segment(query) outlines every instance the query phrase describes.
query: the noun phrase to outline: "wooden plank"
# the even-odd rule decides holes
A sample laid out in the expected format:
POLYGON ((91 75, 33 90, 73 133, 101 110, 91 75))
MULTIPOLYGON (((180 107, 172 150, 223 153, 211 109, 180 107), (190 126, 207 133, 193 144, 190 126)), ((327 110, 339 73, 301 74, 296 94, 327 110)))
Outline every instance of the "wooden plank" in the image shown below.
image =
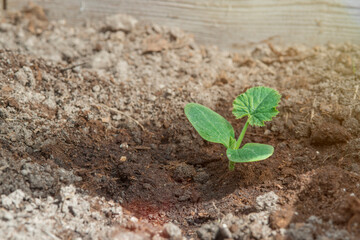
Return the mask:
MULTIPOLYGON (((360 1, 356 0, 223 0, 199 0, 195 1, 185 0, 104 0, 100 1, 94 0, 33 0, 33 2, 42 6, 48 11, 50 18, 54 19, 65 18, 70 22, 75 24, 86 18, 102 18, 107 15, 119 13, 131 14, 141 20, 154 22, 163 25, 179 27, 195 35, 198 42, 209 44, 215 44, 226 49, 233 49, 241 46, 259 42, 269 39, 277 43, 304 43, 312 45, 316 44, 348 42, 360 43, 360 1)), ((18 9, 26 4, 27 0, 13 0, 8 2, 8 9, 13 10, 18 9)))

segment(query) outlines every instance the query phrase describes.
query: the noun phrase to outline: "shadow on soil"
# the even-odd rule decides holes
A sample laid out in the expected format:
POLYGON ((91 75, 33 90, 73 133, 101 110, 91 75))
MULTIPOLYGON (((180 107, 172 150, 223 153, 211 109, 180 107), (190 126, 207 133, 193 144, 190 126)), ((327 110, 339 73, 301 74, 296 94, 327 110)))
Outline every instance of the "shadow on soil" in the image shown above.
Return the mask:
MULTIPOLYGON (((348 194, 344 194, 344 188, 349 193, 360 194, 357 184, 359 177, 354 176, 345 168, 349 163, 339 163, 339 159, 346 154, 345 144, 332 145, 330 148, 313 146, 308 138, 297 139, 291 136, 291 128, 286 135, 264 135, 262 128, 252 128, 248 130, 245 142, 263 142, 275 146, 275 153, 269 160, 257 163, 238 164, 235 172, 229 172, 227 168, 228 161, 224 155, 225 149, 218 144, 206 143, 196 135, 187 142, 179 142, 176 138, 180 132, 167 129, 154 133, 126 129, 108 130, 102 122, 89 120, 85 117, 80 117, 75 124, 75 129, 64 129, 57 137, 54 144, 43 147, 41 151, 33 153, 34 158, 71 170, 83 179, 77 185, 92 194, 103 196, 123 203, 124 207, 141 217, 147 218, 152 221, 164 222, 168 219, 177 220, 184 226, 194 226, 218 218, 227 213, 244 214, 252 211, 256 197, 264 192, 274 191, 281 197, 286 197, 289 191, 298 192, 298 199, 294 206, 298 214, 291 222, 302 222, 312 215, 320 216, 325 220, 335 220, 334 224, 345 225, 355 221, 358 217, 358 207, 346 205, 348 194), (310 174, 310 181, 299 178, 305 174, 310 174), (341 215, 341 209, 346 209, 345 214, 341 215)), ((235 129, 241 129, 242 121, 233 124, 235 129)), ((179 120, 175 129, 181 129, 184 122, 179 120)), ((191 135, 194 133, 184 131, 182 135, 191 135)))
MULTIPOLYGON (((53 141, 57 143, 44 146, 39 152, 34 152, 33 156, 36 160, 72 170, 75 175, 82 177, 82 181, 77 185, 92 194, 103 196, 109 199, 122 202, 123 206, 142 217, 154 216, 157 220, 162 221, 168 218, 175 219, 183 219, 199 209, 208 212, 205 216, 200 214, 187 222, 191 224, 201 223, 218 217, 219 211, 240 212, 249 211, 249 205, 261 192, 265 188, 273 188, 273 181, 279 173, 273 170, 278 164, 276 152, 273 159, 259 164, 253 163, 238 165, 236 171, 228 172, 228 159, 224 155, 225 149, 218 144, 206 143, 198 136, 179 147, 180 143, 174 144, 178 132, 166 130, 156 133, 123 129, 108 130, 101 121, 90 121, 84 115, 76 121, 74 129, 63 129, 53 141), (238 199, 226 199, 235 194, 238 199), (214 209, 214 203, 220 208, 213 213, 214 209)), ((259 138, 255 137, 257 129, 249 130, 249 138, 245 141, 277 143, 272 137, 259 138)), ((184 124, 183 120, 174 124, 184 124)), ((182 134, 190 135, 194 133, 186 132, 182 134)))

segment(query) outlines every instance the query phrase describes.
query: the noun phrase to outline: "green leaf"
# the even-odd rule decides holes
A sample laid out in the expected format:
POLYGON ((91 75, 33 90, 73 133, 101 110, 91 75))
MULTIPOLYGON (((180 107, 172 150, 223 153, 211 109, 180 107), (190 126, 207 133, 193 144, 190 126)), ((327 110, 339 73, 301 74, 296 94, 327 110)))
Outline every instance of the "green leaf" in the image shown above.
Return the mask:
POLYGON ((249 124, 253 126, 265 126, 264 121, 271 121, 278 113, 277 106, 280 101, 281 95, 275 90, 271 88, 265 87, 253 87, 255 88, 248 89, 245 93, 240 95, 234 100, 233 105, 233 113, 237 119, 248 116, 249 124))
POLYGON ((274 151, 274 148, 270 145, 254 143, 247 143, 249 144, 245 144, 242 148, 234 150, 235 149, 227 149, 226 154, 230 161, 239 163, 240 162, 251 162, 258 161, 266 159, 272 155, 274 151))
POLYGON ((208 108, 202 105, 194 103, 190 103, 185 106, 185 113, 187 117, 190 122, 200 135, 201 137, 210 142, 219 143, 223 144, 227 148, 231 147, 234 143, 235 136, 233 127, 227 120, 220 115, 208 108))

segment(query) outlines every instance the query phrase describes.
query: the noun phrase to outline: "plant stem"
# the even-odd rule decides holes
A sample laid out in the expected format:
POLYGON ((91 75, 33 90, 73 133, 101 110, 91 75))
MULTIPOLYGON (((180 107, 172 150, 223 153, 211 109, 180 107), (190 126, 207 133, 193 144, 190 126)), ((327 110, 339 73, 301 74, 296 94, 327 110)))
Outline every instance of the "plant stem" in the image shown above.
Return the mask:
POLYGON ((235 167, 235 162, 229 161, 229 163, 228 167, 230 171, 234 171, 235 167))
POLYGON ((241 144, 247 129, 249 124, 249 119, 248 117, 247 121, 244 126, 238 139, 235 146, 235 149, 239 149, 239 148, 241 144))
MULTIPOLYGON (((239 148, 241 144, 247 129, 249 124, 249 119, 248 119, 245 124, 237 141, 236 140, 236 144, 234 150, 239 149, 239 148)), ((234 171, 235 167, 235 162, 229 161, 229 163, 228 167, 230 171, 234 171)))

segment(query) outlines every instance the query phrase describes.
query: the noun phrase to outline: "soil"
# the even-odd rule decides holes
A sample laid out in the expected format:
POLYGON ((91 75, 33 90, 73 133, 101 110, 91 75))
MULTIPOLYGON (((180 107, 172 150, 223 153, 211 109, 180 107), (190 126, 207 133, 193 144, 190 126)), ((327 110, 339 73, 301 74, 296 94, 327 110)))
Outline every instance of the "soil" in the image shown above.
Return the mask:
MULTIPOLYGON (((236 52, 221 51, 214 46, 202 46, 196 43, 192 36, 181 30, 138 21, 130 16, 118 15, 108 17, 102 21, 89 21, 78 27, 68 26, 65 21, 49 21, 42 7, 31 5, 21 11, 0 16, 0 196, 0 218, 3 234, 9 238, 6 228, 24 220, 23 212, 33 204, 37 210, 28 211, 25 225, 33 228, 14 228, 16 239, 27 236, 35 239, 64 238, 143 239, 332 239, 358 239, 360 235, 360 90, 360 45, 351 44, 310 46, 295 45, 275 46, 268 42, 236 52), (231 113, 234 98, 251 87, 261 85, 276 88, 282 95, 278 116, 261 128, 249 127, 243 142, 269 143, 275 147, 275 155, 264 161, 237 165, 235 171, 228 171, 224 147, 204 141, 194 130, 184 115, 183 109, 186 103, 195 102, 208 106, 229 120, 239 134, 245 121, 234 118, 231 113), (34 220, 45 209, 44 204, 51 206, 66 205, 72 199, 78 199, 74 206, 84 202, 87 207, 63 209, 54 210, 52 217, 59 216, 61 224, 41 232, 45 227, 34 220), (85 224, 76 226, 76 216, 88 216, 85 224), (73 188, 70 198, 63 192, 73 188), (93 231, 85 227, 92 223, 93 231)), ((51 218, 43 214, 44 221, 51 218)))

